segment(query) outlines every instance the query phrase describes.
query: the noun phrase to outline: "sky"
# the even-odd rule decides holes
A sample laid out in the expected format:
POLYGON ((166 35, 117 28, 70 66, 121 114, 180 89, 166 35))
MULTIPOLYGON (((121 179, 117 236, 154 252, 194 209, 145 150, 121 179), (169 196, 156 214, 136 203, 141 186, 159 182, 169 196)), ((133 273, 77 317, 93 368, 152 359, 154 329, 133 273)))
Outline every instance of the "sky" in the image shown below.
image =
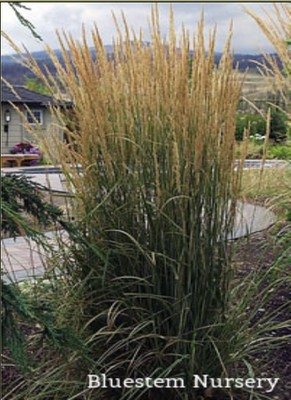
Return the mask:
MULTIPOLYGON (((112 11, 120 18, 122 10, 126 16, 129 26, 137 32, 142 28, 145 40, 151 41, 148 26, 151 8, 152 4, 133 2, 128 3, 114 2, 93 2, 89 3, 83 2, 51 2, 41 3, 37 2, 29 3, 22 2, 22 4, 30 8, 30 10, 22 10, 22 14, 34 25, 37 32, 43 39, 43 43, 35 39, 27 28, 22 27, 8 3, 1 3, 1 29, 10 36, 17 45, 24 44, 31 52, 42 50, 45 43, 54 49, 60 48, 56 36, 56 30, 70 32, 75 39, 80 38, 83 23, 88 33, 88 44, 93 44, 90 40, 90 30, 95 22, 98 27, 104 44, 111 44, 116 32, 112 17, 112 11)), ((177 33, 181 32, 182 23, 192 34, 197 28, 197 22, 203 8, 205 15, 205 34, 217 24, 217 32, 216 51, 222 51, 228 32, 230 21, 233 21, 233 34, 232 47, 235 53, 254 54, 264 51, 272 51, 272 48, 255 23, 243 10, 244 5, 263 17, 265 9, 270 11, 273 6, 269 3, 236 3, 230 2, 218 3, 177 2, 173 4, 175 19, 175 28, 177 33)), ((170 3, 159 3, 161 33, 166 36, 168 31, 169 11, 170 3)), ((1 51, 2 55, 10 54, 14 52, 2 38, 1 43, 1 51)))

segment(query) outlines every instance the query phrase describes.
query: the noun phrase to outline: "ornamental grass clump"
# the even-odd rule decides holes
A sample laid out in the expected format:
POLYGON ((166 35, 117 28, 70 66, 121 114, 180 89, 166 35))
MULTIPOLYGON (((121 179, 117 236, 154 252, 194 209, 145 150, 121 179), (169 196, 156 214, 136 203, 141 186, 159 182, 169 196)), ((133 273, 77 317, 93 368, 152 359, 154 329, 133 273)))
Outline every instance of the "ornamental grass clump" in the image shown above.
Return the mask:
MULTIPOLYGON (((72 109, 52 108, 57 130, 62 127, 68 142, 55 142, 53 157, 61 164, 69 186, 74 189, 76 196, 75 212, 77 232, 71 233, 74 261, 66 266, 66 272, 76 284, 80 281, 84 288, 82 300, 84 311, 80 318, 91 336, 87 344, 92 350, 92 371, 117 377, 183 377, 187 385, 183 395, 195 398, 195 391, 190 386, 192 374, 208 374, 216 377, 225 376, 235 357, 233 332, 236 322, 231 321, 231 329, 227 329, 230 292, 229 288, 231 273, 229 239, 232 235, 236 203, 240 182, 242 162, 235 168, 235 139, 236 111, 242 83, 233 65, 230 47, 230 34, 218 66, 214 63, 215 31, 211 33, 206 44, 202 17, 193 38, 183 29, 180 38, 176 36, 172 11, 168 39, 163 39, 160 32, 158 12, 156 7, 151 16, 151 44, 147 45, 141 34, 131 33, 125 19, 121 28, 115 18, 118 35, 114 45, 114 56, 108 56, 97 28, 91 31, 96 59, 88 46, 85 31, 80 42, 65 33, 58 36, 62 54, 61 62, 49 47, 48 52, 57 72, 57 77, 42 72, 33 58, 28 53, 23 61, 46 85, 52 96, 59 100, 66 93, 72 104, 72 109), (191 47, 194 51, 192 61, 190 54, 191 47)), ((148 389, 133 389, 118 393, 117 398, 140 398, 148 389)), ((52 133, 46 151, 50 154, 51 141, 59 136, 52 133)), ((94 391, 98 399, 105 395, 106 390, 94 391)), ((162 390, 157 398, 165 398, 162 390)))
POLYGON ((275 94, 280 96, 280 98, 286 108, 286 114, 290 116, 289 101, 290 103, 290 75, 291 71, 290 50, 290 42, 291 26, 290 22, 291 12, 291 6, 287 3, 274 3, 271 12, 265 10, 263 18, 251 10, 246 8, 247 13, 256 23, 264 35, 272 45, 277 55, 277 60, 274 54, 268 54, 264 53, 264 62, 259 64, 259 70, 262 75, 270 80, 275 90, 275 94))

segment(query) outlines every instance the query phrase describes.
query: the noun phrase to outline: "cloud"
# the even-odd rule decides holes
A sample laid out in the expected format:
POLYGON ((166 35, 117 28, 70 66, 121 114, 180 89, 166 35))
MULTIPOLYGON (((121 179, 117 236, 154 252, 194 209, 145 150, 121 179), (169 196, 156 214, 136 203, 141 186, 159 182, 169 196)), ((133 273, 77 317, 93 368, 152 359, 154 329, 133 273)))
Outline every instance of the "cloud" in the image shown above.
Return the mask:
MULTIPOLYGON (((59 48, 55 30, 64 30, 71 33, 76 39, 81 38, 82 24, 85 25, 88 33, 95 22, 100 31, 104 44, 111 44, 116 32, 113 22, 111 12, 113 11, 120 20, 121 10, 125 13, 129 27, 139 31, 140 26, 143 29, 146 41, 150 39, 148 24, 152 4, 148 3, 72 3, 40 3, 35 2, 31 3, 22 3, 30 7, 30 11, 23 11, 23 15, 31 21, 45 42, 53 48, 59 48)), ((205 17, 205 33, 217 23, 218 27, 217 40, 217 51, 221 51, 227 36, 230 21, 233 20, 234 26, 233 47, 236 52, 243 52, 256 53, 260 47, 269 50, 270 46, 254 22, 242 9, 242 3, 232 3, 174 3, 173 7, 175 15, 175 26, 178 33, 182 24, 191 32, 195 31, 203 8, 205 17)), ((43 45, 36 40, 26 28, 22 26, 7 3, 1 3, 1 21, 2 29, 11 36, 17 44, 24 43, 31 52, 42 49, 43 45)), ((170 3, 159 3, 159 10, 161 30, 162 34, 166 35, 168 31, 169 11, 170 3)), ((262 7, 271 8, 269 3, 248 3, 247 7, 261 14, 262 7)), ((2 40, 2 54, 9 54, 11 50, 6 43, 2 40)), ((93 43, 88 39, 89 45, 93 43)))

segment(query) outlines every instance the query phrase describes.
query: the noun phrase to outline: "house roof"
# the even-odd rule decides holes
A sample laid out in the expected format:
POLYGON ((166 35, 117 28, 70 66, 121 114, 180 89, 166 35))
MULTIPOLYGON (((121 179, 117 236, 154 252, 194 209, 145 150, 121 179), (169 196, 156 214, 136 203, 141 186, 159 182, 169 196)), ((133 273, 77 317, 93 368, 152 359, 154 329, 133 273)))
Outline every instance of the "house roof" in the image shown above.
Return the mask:
POLYGON ((23 86, 16 86, 18 85, 13 86, 14 92, 6 85, 2 82, 1 89, 1 102, 5 103, 11 102, 17 104, 35 104, 45 106, 47 106, 54 103, 53 99, 49 96, 45 95, 32 91, 28 89, 23 86))

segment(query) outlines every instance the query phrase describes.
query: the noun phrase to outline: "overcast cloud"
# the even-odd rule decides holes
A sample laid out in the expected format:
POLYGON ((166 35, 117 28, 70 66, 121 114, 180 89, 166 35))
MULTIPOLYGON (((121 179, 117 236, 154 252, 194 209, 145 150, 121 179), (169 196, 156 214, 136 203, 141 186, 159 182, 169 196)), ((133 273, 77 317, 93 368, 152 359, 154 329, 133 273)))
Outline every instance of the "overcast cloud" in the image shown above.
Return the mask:
MULTIPOLYGON (((23 15, 32 22, 43 41, 55 49, 59 48, 55 33, 56 30, 64 30, 71 33, 76 38, 80 38, 81 27, 84 23, 89 34, 91 26, 96 23, 103 39, 104 44, 112 44, 112 40, 116 33, 112 18, 111 10, 119 17, 122 9, 125 13, 129 26, 138 32, 141 27, 146 40, 150 40, 148 24, 152 4, 146 3, 60 3, 23 3, 23 4, 29 7, 30 11, 22 11, 23 15)), ((272 51, 272 48, 252 19, 242 10, 244 5, 262 15, 264 14, 263 9, 268 10, 272 7, 270 3, 173 3, 175 14, 175 26, 178 34, 183 23, 190 32, 194 32, 203 7, 205 14, 205 32, 214 27, 215 23, 218 27, 216 51, 221 51, 226 38, 230 22, 232 19, 234 32, 232 44, 235 53, 259 53, 262 49, 266 51, 272 51)), ((13 11, 7 3, 1 3, 1 27, 19 46, 22 42, 30 51, 43 50, 43 43, 34 39, 30 32, 19 23, 13 11)), ((159 3, 160 22, 163 35, 167 35, 168 25, 169 3, 159 3)), ((13 52, 6 42, 2 39, 1 48, 2 54, 9 54, 13 52)), ((91 44, 90 39, 87 40, 91 44)))

